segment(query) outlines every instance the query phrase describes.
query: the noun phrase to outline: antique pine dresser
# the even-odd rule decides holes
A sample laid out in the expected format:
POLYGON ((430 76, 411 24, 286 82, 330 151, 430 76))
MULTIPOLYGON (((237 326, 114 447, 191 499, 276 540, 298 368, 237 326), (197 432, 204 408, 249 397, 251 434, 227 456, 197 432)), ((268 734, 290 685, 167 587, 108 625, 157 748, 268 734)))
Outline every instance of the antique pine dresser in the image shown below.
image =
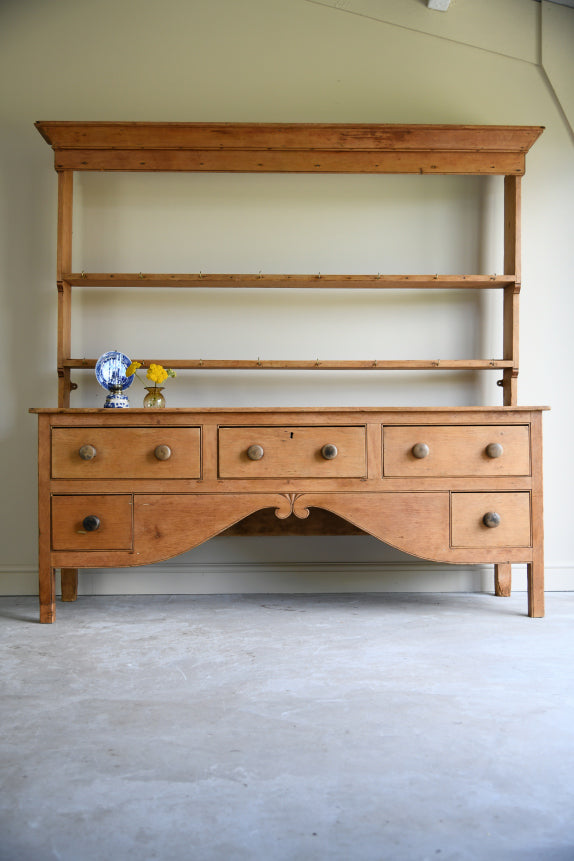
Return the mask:
MULTIPOLYGON (((39 589, 41 622, 55 621, 55 569, 62 569, 62 600, 76 599, 78 569, 143 565, 173 557, 229 529, 266 535, 306 520, 315 532, 330 534, 342 521, 412 555, 446 563, 494 563, 496 595, 510 595, 512 562, 528 565, 528 615, 538 617, 544 614, 541 407, 517 406, 521 179, 525 169, 525 156, 543 128, 502 126, 40 122, 35 125, 54 150, 59 183, 57 255, 59 407, 35 410, 39 421, 39 589), (497 290, 503 291, 503 356, 497 359, 439 360, 205 360, 189 358, 163 362, 176 369, 360 369, 481 370, 500 373, 503 406, 383 408, 75 409, 69 405, 73 370, 94 368, 96 360, 71 356, 71 288, 141 286, 142 282, 153 286, 341 289, 354 290, 416 289, 497 290), (504 245, 502 275, 210 274, 164 274, 72 271, 73 180, 75 171, 165 171, 446 174, 500 175, 504 177, 504 245)), ((158 357, 139 357, 145 365, 158 357)))

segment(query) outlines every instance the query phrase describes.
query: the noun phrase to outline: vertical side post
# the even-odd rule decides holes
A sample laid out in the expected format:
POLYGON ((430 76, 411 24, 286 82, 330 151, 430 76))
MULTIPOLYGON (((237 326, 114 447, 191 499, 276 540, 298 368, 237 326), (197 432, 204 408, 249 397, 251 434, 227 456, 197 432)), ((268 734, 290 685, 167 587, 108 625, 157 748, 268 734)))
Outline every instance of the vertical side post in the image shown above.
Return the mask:
MULTIPOLYGON (((58 406, 66 408, 70 407, 70 394, 73 387, 69 367, 64 367, 63 361, 71 357, 71 286, 64 276, 72 271, 73 173, 73 170, 58 171, 58 214, 57 259, 58 313, 57 354, 58 378, 58 406)), ((77 599, 78 576, 77 569, 66 568, 61 570, 61 588, 63 601, 73 601, 77 599)))
POLYGON ((508 406, 517 406, 517 381, 519 369, 519 297, 521 285, 521 176, 509 175, 504 179, 504 274, 514 275, 515 283, 504 289, 503 332, 503 358, 512 361, 513 367, 503 370, 503 405, 508 406))
MULTIPOLYGON (((517 406, 517 387, 519 368, 519 298, 521 283, 521 176, 507 175, 504 179, 504 274, 514 275, 514 283, 504 288, 503 313, 503 359, 512 361, 512 368, 503 369, 503 405, 508 406, 517 406)), ((507 598, 511 593, 511 565, 507 563, 495 565, 495 595, 507 598)))
POLYGON ((57 353, 58 375, 58 407, 70 407, 70 396, 71 388, 70 369, 63 366, 63 359, 70 358, 71 346, 71 285, 63 279, 65 274, 71 272, 72 264, 72 226, 73 204, 73 171, 69 170, 58 171, 57 275, 58 295, 58 334, 57 353))

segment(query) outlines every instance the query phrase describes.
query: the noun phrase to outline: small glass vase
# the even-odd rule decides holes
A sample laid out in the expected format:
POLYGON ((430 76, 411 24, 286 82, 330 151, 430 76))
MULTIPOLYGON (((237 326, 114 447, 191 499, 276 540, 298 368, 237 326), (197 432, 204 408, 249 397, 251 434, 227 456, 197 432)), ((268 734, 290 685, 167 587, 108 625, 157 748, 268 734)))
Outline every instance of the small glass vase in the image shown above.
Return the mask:
POLYGON ((146 394, 143 401, 143 406, 146 408, 151 408, 155 409, 164 408, 166 404, 165 399, 162 393, 164 389, 161 387, 154 386, 152 387, 146 387, 146 394))

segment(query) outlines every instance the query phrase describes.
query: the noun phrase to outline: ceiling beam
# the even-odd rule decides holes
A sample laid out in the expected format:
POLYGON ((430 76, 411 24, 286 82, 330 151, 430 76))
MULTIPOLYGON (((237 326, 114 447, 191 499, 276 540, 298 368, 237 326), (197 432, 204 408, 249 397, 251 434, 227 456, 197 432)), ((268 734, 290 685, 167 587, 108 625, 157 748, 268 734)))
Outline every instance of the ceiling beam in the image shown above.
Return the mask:
MULTIPOLYGON (((574 0, 547 0, 547 2, 550 2, 556 4, 554 5, 559 5, 566 6, 572 8, 574 8, 574 0)), ((540 2, 540 0, 537 1, 540 2)))

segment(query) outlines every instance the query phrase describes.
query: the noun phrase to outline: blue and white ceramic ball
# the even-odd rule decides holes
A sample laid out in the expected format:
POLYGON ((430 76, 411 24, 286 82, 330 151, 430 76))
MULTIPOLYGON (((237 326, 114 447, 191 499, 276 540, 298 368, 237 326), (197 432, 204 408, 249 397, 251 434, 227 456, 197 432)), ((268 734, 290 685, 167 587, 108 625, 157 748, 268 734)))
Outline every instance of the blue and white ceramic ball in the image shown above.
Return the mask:
POLYGON ((133 382, 134 375, 127 376, 126 371, 132 361, 125 355, 118 351, 109 351, 100 356, 96 363, 95 372, 98 383, 109 392, 104 405, 105 408, 124 408, 129 406, 129 401, 124 392, 133 382))

